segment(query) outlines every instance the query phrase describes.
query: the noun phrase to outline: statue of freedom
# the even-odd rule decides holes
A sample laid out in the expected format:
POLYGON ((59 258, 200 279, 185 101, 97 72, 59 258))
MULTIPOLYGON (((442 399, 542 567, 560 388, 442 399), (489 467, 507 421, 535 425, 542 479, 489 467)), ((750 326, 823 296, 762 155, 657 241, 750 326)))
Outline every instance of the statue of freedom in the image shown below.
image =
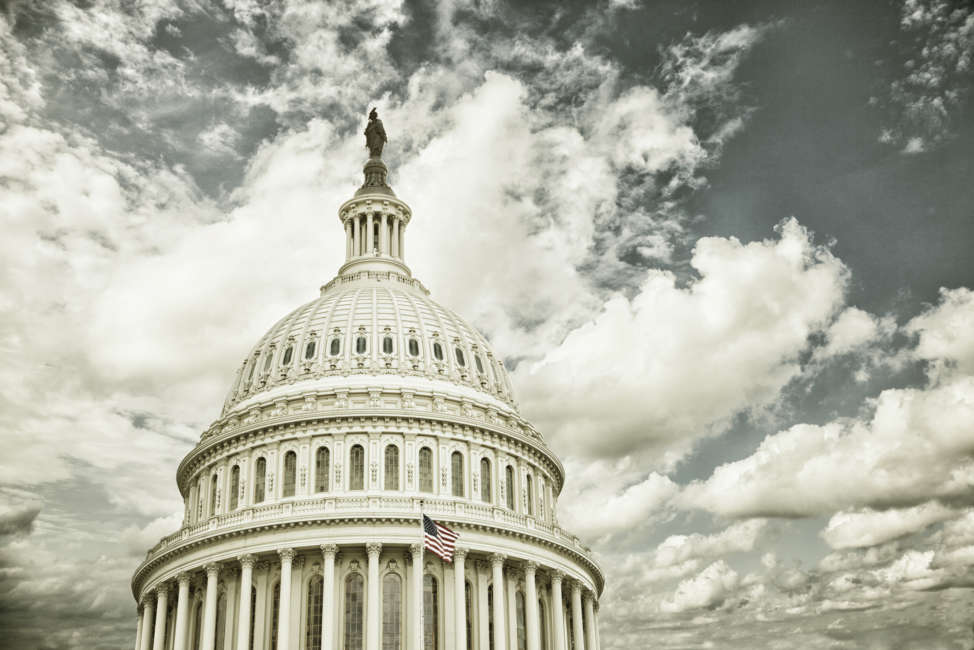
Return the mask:
POLYGON ((364 133, 366 137, 366 145, 370 154, 370 158, 380 158, 384 144, 388 141, 382 123, 378 116, 377 111, 374 107, 369 114, 369 122, 364 133))

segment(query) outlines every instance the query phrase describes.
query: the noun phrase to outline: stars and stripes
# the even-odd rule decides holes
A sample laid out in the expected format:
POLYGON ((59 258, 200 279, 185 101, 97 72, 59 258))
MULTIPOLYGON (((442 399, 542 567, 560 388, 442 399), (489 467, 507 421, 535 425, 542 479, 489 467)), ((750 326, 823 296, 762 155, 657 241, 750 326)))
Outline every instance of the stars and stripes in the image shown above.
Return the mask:
POLYGON ((424 514, 423 516, 424 546, 445 561, 452 562, 452 558, 455 548, 455 541, 460 535, 447 527, 432 520, 424 514))

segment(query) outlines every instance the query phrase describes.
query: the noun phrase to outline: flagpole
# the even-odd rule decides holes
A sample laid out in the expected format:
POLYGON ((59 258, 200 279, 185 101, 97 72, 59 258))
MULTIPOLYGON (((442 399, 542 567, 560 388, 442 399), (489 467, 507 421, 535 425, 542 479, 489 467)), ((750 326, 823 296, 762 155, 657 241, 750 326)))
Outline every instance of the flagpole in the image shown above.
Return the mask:
POLYGON ((424 624, 425 606, 425 578, 424 563, 425 541, 424 512, 424 499, 419 499, 420 511, 419 521, 420 527, 420 540, 419 569, 417 573, 420 583, 419 591, 420 595, 418 628, 419 642, 417 647, 421 650, 425 650, 425 628, 424 624))

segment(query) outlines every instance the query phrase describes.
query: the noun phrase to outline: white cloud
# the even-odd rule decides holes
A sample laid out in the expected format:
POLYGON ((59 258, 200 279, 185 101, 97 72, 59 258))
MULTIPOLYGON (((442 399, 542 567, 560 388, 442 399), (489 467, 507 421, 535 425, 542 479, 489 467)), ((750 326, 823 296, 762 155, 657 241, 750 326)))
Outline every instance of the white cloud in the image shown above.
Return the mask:
POLYGON ((807 347, 809 335, 825 327, 844 299, 847 270, 827 249, 814 245, 810 234, 793 219, 781 224, 776 239, 743 244, 732 238, 704 238, 698 242, 690 263, 700 276, 681 287, 671 273, 651 271, 632 300, 618 295, 606 303, 601 315, 571 332, 562 344, 536 363, 520 365, 515 374, 525 412, 540 424, 560 451, 611 456, 654 450, 665 463, 673 463, 685 454, 694 440, 719 430, 735 413, 773 403, 781 388, 801 371, 797 357, 807 347))
POLYGON ((831 357, 849 353, 876 341, 880 336, 887 336, 895 330, 895 322, 890 318, 880 319, 856 307, 847 307, 830 326, 826 332, 826 345, 815 352, 815 358, 820 359, 826 359, 831 357))
POLYGON ((824 540, 834 549, 838 549, 873 546, 907 535, 921 531, 932 524, 937 523, 956 516, 956 511, 935 502, 931 502, 911 508, 879 511, 868 509, 852 512, 844 511, 834 514, 821 534, 824 540))
POLYGON ((654 554, 654 564, 658 567, 666 567, 686 562, 691 559, 720 557, 731 553, 751 551, 767 527, 767 519, 753 519, 735 523, 717 534, 707 535, 696 533, 688 535, 673 535, 664 540, 657 548, 654 554))
POLYGON ((660 610, 667 614, 679 613, 694 609, 708 608, 720 605, 728 595, 738 587, 740 580, 738 573, 729 567, 724 561, 720 560, 710 565, 697 575, 681 582, 671 596, 660 603, 660 610))

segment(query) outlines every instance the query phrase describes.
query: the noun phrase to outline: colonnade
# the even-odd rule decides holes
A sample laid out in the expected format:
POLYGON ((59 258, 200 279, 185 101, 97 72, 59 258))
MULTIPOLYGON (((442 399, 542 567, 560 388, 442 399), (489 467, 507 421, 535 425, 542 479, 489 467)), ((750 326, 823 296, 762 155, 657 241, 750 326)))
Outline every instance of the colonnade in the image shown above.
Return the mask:
POLYGON ((346 238, 346 258, 349 260, 355 257, 370 255, 374 253, 404 260, 404 241, 405 221, 394 214, 379 212, 370 212, 365 214, 357 214, 347 219, 344 223, 346 238), (376 241, 376 229, 378 233, 378 241, 376 241))
MULTIPOLYGON (((336 561, 340 548, 334 544, 320 544, 322 590, 319 649, 316 644, 309 646, 310 633, 297 624, 303 601, 292 603, 293 593, 302 594, 302 589, 292 590, 291 583, 297 552, 292 548, 281 548, 275 553, 279 569, 279 598, 272 635, 258 625, 255 635, 253 604, 256 555, 245 554, 226 564, 208 563, 194 571, 185 571, 145 593, 140 604, 135 650, 347 650, 377 650, 392 647, 413 650, 599 650, 597 596, 578 580, 566 578, 562 571, 540 567, 535 561, 516 560, 494 552, 477 561, 473 573, 466 570, 467 549, 457 548, 452 566, 445 564, 444 583, 452 572, 453 583, 433 605, 436 621, 424 621, 424 603, 429 610, 430 580, 419 543, 410 546, 406 561, 411 565, 406 573, 404 634, 391 644, 381 636, 388 632, 380 590, 380 557, 384 545, 374 542, 365 545, 367 561, 364 620, 361 636, 341 638, 341 627, 349 623, 337 615, 349 616, 349 605, 336 610, 336 561), (217 593, 221 574, 233 575, 236 598, 235 617, 224 612, 225 633, 217 633, 217 593), (476 610, 466 601, 470 578, 477 582, 471 600, 479 601, 476 610), (201 594, 189 591, 195 573, 201 594), (195 621, 191 621, 191 601, 198 603, 195 621), (198 578, 200 568, 205 574, 205 588, 198 578), (170 607, 170 592, 174 590, 175 608, 170 607), (539 567, 545 583, 539 588, 539 567), (297 638, 291 638, 292 627, 298 630, 297 638), (477 621, 468 621, 468 611, 477 621), (541 607, 551 616, 542 616, 541 607)), ((266 570, 271 566, 265 555, 262 564, 266 570)), ((361 546, 349 547, 360 555, 361 546)), ((302 566, 308 550, 302 549, 302 566)))

